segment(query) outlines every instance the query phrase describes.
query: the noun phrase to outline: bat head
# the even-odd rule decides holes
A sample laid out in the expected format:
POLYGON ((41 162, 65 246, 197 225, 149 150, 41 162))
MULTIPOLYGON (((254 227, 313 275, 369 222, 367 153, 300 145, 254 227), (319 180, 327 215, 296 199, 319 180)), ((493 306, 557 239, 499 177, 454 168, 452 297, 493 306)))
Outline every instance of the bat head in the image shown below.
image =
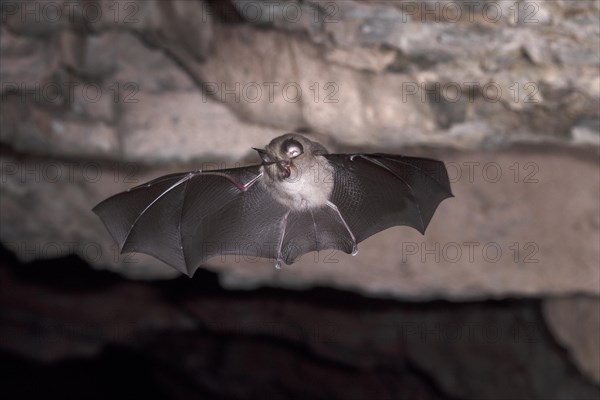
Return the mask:
POLYGON ((316 155, 327 154, 327 150, 321 145, 308 139, 301 135, 292 133, 289 133, 273 139, 266 147, 265 150, 256 149, 264 163, 274 164, 272 168, 267 169, 274 178, 281 180, 289 178, 292 172, 292 168, 301 169, 300 167, 314 163, 314 159, 316 155))

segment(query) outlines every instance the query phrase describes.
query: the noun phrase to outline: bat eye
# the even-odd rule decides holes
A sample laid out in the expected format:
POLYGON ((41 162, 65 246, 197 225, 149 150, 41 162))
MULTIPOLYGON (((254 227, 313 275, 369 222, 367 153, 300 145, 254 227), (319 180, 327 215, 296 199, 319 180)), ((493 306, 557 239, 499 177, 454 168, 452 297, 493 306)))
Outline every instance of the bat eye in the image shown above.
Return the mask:
POLYGON ((293 139, 288 139, 283 143, 282 148, 283 152, 290 158, 294 158, 302 154, 303 154, 303 146, 297 141, 293 139))

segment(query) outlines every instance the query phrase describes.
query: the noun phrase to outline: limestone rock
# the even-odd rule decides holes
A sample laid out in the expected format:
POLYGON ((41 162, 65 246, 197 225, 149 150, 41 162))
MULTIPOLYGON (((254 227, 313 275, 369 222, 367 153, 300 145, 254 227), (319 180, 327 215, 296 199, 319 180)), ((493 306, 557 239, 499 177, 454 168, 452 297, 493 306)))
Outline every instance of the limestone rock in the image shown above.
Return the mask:
POLYGON ((2 84, 1 93, 21 91, 35 88, 47 75, 52 66, 55 62, 56 54, 42 41, 29 37, 16 35, 10 32, 5 26, 0 26, 0 52, 2 56, 2 67, 0 70, 0 77, 2 84))
POLYGON ((109 86, 113 85, 115 92, 118 88, 123 102, 133 102, 136 98, 137 91, 154 91, 191 90, 196 87, 190 77, 176 65, 174 61, 162 50, 149 47, 133 34, 115 31, 109 31, 87 39, 83 62, 80 68, 81 73, 103 80, 109 86))
MULTIPOLYGON (((75 117, 65 119, 48 109, 33 105, 23 106, 18 99, 2 106, 2 131, 0 139, 20 151, 59 156, 81 157, 86 156, 102 156, 113 157, 119 150, 119 140, 116 130, 103 117, 110 118, 111 112, 111 103, 96 101, 94 110, 92 114, 99 118, 96 122, 75 117)), ((73 105, 81 112, 85 113, 88 102, 84 101, 79 97, 73 97, 73 105)))
POLYGON ((143 255, 120 255, 111 238, 103 232, 103 227, 91 210, 102 199, 140 183, 151 177, 141 173, 140 167, 130 163, 104 163, 83 160, 59 161, 43 158, 23 160, 3 156, 0 162, 2 181, 2 191, 0 195, 0 235, 3 245, 16 255, 23 262, 53 258, 76 254, 84 260, 101 268, 118 269, 126 275, 143 279, 173 277, 178 275, 158 261, 143 255))
POLYGON ((325 54, 326 61, 349 66, 352 68, 360 70, 366 70, 376 72, 382 72, 392 64, 396 56, 395 52, 390 50, 363 48, 354 48, 347 50, 340 48, 336 48, 325 54))
POLYGON ((283 132, 242 122, 228 108, 197 92, 196 91, 155 94, 144 92, 139 93, 140 102, 125 105, 120 127, 123 134, 123 152, 127 160, 150 162, 161 161, 187 161, 198 158, 199 154, 209 155, 213 159, 235 162, 249 153, 252 146, 261 147, 283 132))
POLYGON ((469 399, 596 399, 600 394, 600 388, 573 368, 563 351, 547 333, 537 301, 438 302, 422 303, 366 298, 352 293, 327 289, 307 291, 284 291, 271 288, 248 292, 229 292, 220 287, 212 274, 206 272, 194 279, 183 278, 169 282, 135 282, 85 268, 84 264, 72 259, 26 265, 6 265, 8 257, 3 257, 0 272, 1 361, 12 366, 2 388, 30 398, 45 387, 69 398, 85 398, 91 387, 104 398, 131 388, 132 393, 157 387, 146 398, 158 393, 174 393, 190 399, 201 393, 212 393, 210 397, 245 399, 249 396, 276 399, 322 398, 325 392, 328 399, 419 399, 424 400, 469 399), (57 386, 56 381, 69 381, 81 368, 82 376, 97 375, 108 379, 90 378, 90 384, 57 386), (33 374, 41 376, 30 392, 28 384, 33 374), (169 373, 153 379, 164 372, 167 364, 169 373), (106 382, 118 381, 114 387, 106 382))
POLYGON ((573 360, 581 370, 593 381, 600 385, 600 299, 596 297, 580 297, 546 299, 543 304, 544 315, 550 329, 560 343, 567 348, 573 360))
MULTIPOLYGON (((335 250, 306 254, 294 265, 276 271, 273 261, 242 256, 220 256, 209 260, 206 267, 219 273, 224 285, 230 288, 253 288, 265 285, 292 288, 327 286, 352 290, 371 295, 411 299, 472 299, 513 296, 546 296, 582 293, 597 296, 600 292, 599 249, 597 245, 600 238, 598 169, 593 155, 565 150, 541 151, 514 148, 487 152, 474 151, 428 155, 443 159, 447 165, 455 198, 443 201, 424 237, 409 227, 396 227, 371 237, 359 245, 359 253, 355 258, 335 250)), ((175 271, 160 262, 138 254, 119 256, 107 232, 91 210, 94 205, 110 195, 163 174, 185 170, 232 167, 232 161, 211 154, 205 165, 195 162, 149 169, 133 163, 82 164, 77 165, 49 160, 22 161, 5 157, 2 162, 3 182, 0 236, 5 244, 10 242, 22 259, 46 258, 52 243, 59 243, 63 252, 67 251, 66 243, 81 243, 72 252, 82 255, 86 261, 101 268, 110 268, 130 276, 150 278, 174 276, 175 271), (57 178, 57 170, 64 172, 57 178)), ((143 143, 144 131, 140 129, 138 146, 145 152, 152 153, 143 143)), ((154 151, 159 154, 159 143, 169 152, 166 142, 157 142, 154 151)), ((214 138, 215 148, 219 148, 221 138, 214 138)), ((159 116, 170 122, 168 111, 159 116)), ((375 148, 371 151, 393 151, 388 148, 375 148)), ((195 137, 185 137, 190 147, 195 137)), ((163 127, 159 119, 153 124, 163 127)), ((255 145, 265 144, 257 138, 255 145)))
POLYGON ((230 287, 333 285, 373 294, 412 298, 460 298, 578 294, 598 295, 598 148, 598 106, 600 102, 598 1, 463 2, 235 1, 228 6, 200 1, 100 1, 74 3, 73 14, 52 19, 48 12, 57 7, 67 10, 67 2, 13 2, 3 7, 0 46, 1 109, 2 181, 1 241, 12 245, 24 260, 47 257, 48 243, 82 242, 83 248, 60 247, 61 254, 71 250, 100 268, 110 268, 138 278, 172 277, 174 272, 157 261, 140 256, 132 266, 111 250, 112 241, 89 209, 102 198, 163 173, 202 167, 201 161, 213 168, 257 159, 249 147, 265 145, 272 137, 291 131, 308 132, 344 151, 381 151, 429 155, 445 160, 458 177, 453 184, 457 198, 443 203, 425 239, 409 229, 396 228, 365 241, 358 257, 322 253, 316 264, 310 254, 297 265, 277 273, 267 261, 237 259, 211 263, 230 287), (84 246, 96 242, 103 255, 89 256, 84 246), (80 178, 66 182, 55 177, 58 172, 77 174, 80 178), (134 171, 137 181, 113 179, 134 171), (477 181, 469 181, 468 173, 486 173, 477 181), (472 250, 479 260, 464 262, 472 250), (103 178, 91 179, 98 168, 103 178), (458 250, 463 258, 452 262, 458 250), (492 261, 500 248, 502 258, 492 261))

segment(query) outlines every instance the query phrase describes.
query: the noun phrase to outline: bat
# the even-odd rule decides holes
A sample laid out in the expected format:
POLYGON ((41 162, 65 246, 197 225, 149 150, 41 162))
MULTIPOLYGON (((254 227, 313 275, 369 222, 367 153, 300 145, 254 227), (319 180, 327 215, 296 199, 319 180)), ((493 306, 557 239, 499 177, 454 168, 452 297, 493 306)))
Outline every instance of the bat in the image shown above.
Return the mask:
POLYGON ((238 168, 215 170, 197 170, 163 176, 108 198, 93 208, 123 253, 136 252, 149 254, 191 277, 201 264, 218 255, 240 255, 273 259, 278 270, 283 263, 290 265, 302 255, 314 251, 337 249, 355 256, 358 252, 358 244, 376 233, 397 225, 406 225, 424 233, 437 207, 444 199, 453 197, 446 168, 442 161, 389 154, 330 154, 322 145, 299 134, 290 133, 275 138, 263 149, 254 148, 262 160, 261 164, 238 168))

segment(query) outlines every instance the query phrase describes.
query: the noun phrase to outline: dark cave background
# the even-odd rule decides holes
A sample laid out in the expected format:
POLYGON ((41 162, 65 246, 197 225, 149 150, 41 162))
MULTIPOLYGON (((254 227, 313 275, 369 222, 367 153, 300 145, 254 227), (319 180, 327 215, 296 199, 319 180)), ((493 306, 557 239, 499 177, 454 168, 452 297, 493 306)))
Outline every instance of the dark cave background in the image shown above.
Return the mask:
POLYGON ((51 10, 66 9, 68 1, 33 0, 0 2, 0 397, 10 399, 62 398, 229 399, 587 400, 600 400, 600 111, 600 3, 595 0, 441 1, 206 0, 70 0, 75 14, 54 18, 51 10), (289 130, 302 132, 337 152, 389 152, 437 158, 452 166, 454 200, 441 205, 424 237, 408 229, 390 229, 365 241, 358 258, 340 254, 337 263, 311 262, 312 256, 278 272, 267 262, 212 263, 201 267, 190 280, 151 257, 117 255, 111 238, 91 210, 101 199, 164 173, 256 161, 254 148, 289 130), (434 248, 474 242, 496 244, 505 251, 501 260, 451 261, 434 248), (278 95, 252 97, 256 83, 298 86, 305 91, 297 101, 278 95), (449 11, 470 9, 473 14, 451 20, 449 11), (501 180, 484 174, 486 166, 499 167, 501 180), (485 86, 502 89, 503 97, 490 99, 485 86), (401 250, 406 242, 421 250, 407 257, 401 250), (536 262, 527 263, 529 245, 534 245, 536 262), (462 96, 456 102, 448 88, 457 88, 462 96), (281 12, 299 9, 299 19, 281 12), (500 10, 501 18, 490 18, 489 11, 500 10), (82 12, 100 10, 99 18, 82 12))
POLYGON ((204 398, 209 399, 448 399, 598 399, 600 388, 579 372, 562 346, 552 337, 542 315, 540 299, 513 299, 473 302, 414 302, 369 298, 349 292, 325 288, 297 291, 269 288, 245 291, 223 290, 215 274, 201 270, 191 279, 184 277, 164 282, 134 282, 110 272, 93 271, 78 256, 22 264, 2 248, 0 291, 0 324, 3 391, 17 398, 107 399, 133 396, 160 399, 204 398))

